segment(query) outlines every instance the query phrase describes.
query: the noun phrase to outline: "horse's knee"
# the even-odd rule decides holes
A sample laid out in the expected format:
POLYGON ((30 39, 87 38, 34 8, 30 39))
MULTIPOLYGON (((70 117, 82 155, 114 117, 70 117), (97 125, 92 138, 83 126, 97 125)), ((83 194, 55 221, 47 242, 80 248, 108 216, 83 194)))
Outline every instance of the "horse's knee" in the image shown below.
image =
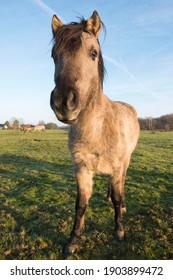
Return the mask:
POLYGON ((85 202, 81 200, 81 202, 77 197, 76 203, 76 207, 75 208, 77 213, 81 218, 83 216, 87 208, 88 204, 88 202, 85 202))

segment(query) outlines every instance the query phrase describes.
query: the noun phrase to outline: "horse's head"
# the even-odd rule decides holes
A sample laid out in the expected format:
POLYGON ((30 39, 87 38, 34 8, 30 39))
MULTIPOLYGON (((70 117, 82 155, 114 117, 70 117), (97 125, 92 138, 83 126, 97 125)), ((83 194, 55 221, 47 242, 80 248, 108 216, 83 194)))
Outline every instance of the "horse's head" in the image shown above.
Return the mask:
POLYGON ((102 57, 98 40, 98 37, 101 29, 102 23, 98 14, 95 10, 89 20, 83 20, 79 23, 72 23, 65 26, 54 14, 52 21, 52 28, 54 39, 54 45, 52 51, 52 55, 55 65, 55 73, 54 77, 55 83, 55 87, 51 94, 51 99, 50 101, 51 107, 59 120, 66 123, 74 123, 83 109, 90 104, 96 92, 100 91, 103 83, 104 69, 102 57))

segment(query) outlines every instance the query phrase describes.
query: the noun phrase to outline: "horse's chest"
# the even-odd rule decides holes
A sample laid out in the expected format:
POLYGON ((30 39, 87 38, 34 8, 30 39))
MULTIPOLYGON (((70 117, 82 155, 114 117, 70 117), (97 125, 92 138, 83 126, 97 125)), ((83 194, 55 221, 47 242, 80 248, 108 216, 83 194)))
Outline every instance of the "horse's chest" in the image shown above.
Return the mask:
POLYGON ((97 149, 90 151, 92 150, 88 150, 85 146, 85 148, 77 151, 73 153, 72 154, 75 165, 77 165, 78 168, 85 168, 94 172, 97 173, 111 174, 113 172, 113 168, 112 161, 108 154, 105 152, 101 150, 97 149))
POLYGON ((85 168, 94 172, 94 173, 98 173, 111 174, 115 168, 116 160, 115 161, 116 146, 115 142, 111 139, 107 139, 104 134, 103 135, 100 131, 100 135, 99 135, 95 133, 90 133, 85 137, 76 137, 77 134, 70 134, 69 145, 73 160, 78 169, 79 168, 85 168))

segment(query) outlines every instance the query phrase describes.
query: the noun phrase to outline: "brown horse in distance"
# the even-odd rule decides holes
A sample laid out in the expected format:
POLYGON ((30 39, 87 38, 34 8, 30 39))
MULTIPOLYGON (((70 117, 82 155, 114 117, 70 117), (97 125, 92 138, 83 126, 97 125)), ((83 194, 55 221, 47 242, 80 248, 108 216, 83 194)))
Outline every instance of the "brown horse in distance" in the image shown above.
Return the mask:
POLYGON ((125 209, 124 196, 124 187, 127 169, 129 165, 131 156, 137 143, 139 135, 139 125, 136 111, 131 105, 121 102, 112 102, 103 92, 104 66, 98 38, 102 25, 98 12, 94 11, 91 17, 87 20, 82 19, 80 23, 73 23, 65 25, 54 15, 52 21, 52 28, 54 39, 54 45, 52 51, 52 55, 55 65, 55 87, 51 94, 50 105, 59 120, 70 125, 69 134, 69 147, 75 167, 75 173, 77 184, 77 192, 75 220, 70 239, 64 253, 72 253, 76 250, 77 238, 81 233, 84 227, 84 217, 87 206, 93 190, 93 177, 95 173, 101 173, 109 175, 109 190, 108 195, 111 199, 115 210, 115 239, 121 242, 124 238, 124 231, 122 223, 122 213, 125 209))

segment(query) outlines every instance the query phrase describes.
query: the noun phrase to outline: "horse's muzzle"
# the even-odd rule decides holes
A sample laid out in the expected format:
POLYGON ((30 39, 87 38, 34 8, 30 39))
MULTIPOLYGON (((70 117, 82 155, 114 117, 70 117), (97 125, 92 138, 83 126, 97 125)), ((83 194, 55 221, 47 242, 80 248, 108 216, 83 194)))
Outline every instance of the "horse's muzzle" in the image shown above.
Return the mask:
POLYGON ((77 118, 78 112, 79 114, 78 103, 78 92, 74 89, 68 89, 68 91, 64 94, 63 95, 55 88, 51 93, 50 101, 50 105, 55 114, 59 121, 70 124, 75 122, 77 118))

